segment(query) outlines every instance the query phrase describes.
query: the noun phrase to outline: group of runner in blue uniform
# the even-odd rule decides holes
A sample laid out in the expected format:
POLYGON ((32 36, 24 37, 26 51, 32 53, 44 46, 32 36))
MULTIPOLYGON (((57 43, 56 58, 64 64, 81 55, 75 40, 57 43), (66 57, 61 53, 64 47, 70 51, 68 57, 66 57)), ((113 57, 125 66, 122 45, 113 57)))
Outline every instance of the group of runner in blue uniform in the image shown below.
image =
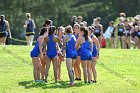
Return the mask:
POLYGON ((43 80, 44 82, 48 83, 48 73, 50 68, 50 64, 52 61, 53 65, 54 75, 55 80, 55 84, 58 84, 58 80, 61 80, 61 65, 62 61, 66 60, 66 63, 68 74, 70 81, 70 86, 74 86, 75 85, 74 81, 76 80, 81 81, 81 73, 80 62, 81 64, 83 69, 83 73, 84 83, 87 84, 91 83, 95 83, 97 82, 96 77, 97 77, 96 70, 95 65, 96 67, 96 61, 99 56, 99 51, 100 45, 98 40, 96 36, 93 34, 94 32, 93 28, 91 26, 87 27, 83 23, 82 25, 77 23, 73 24, 73 28, 71 25, 69 25, 65 27, 61 26, 60 26, 57 30, 55 26, 52 26, 52 22, 51 20, 47 20, 43 26, 41 30, 35 46, 31 52, 31 55, 33 63, 34 68, 33 70, 34 74, 34 78, 36 82, 39 82, 43 80), (74 78, 75 76, 75 80, 74 78), (93 76, 93 80, 92 78, 93 76))

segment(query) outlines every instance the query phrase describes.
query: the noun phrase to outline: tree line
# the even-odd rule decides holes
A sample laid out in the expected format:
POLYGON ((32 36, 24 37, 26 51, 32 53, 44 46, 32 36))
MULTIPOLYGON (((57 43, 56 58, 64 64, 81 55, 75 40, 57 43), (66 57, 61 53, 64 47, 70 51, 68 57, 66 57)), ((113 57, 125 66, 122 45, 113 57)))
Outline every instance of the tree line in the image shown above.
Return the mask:
POLYGON ((9 22, 10 24, 12 35, 14 37, 23 39, 22 35, 21 35, 24 31, 23 25, 26 17, 25 16, 26 13, 29 12, 32 14, 32 18, 33 18, 35 22, 37 27, 36 32, 38 34, 40 27, 45 23, 43 22, 47 19, 49 19, 53 20, 54 25, 58 26, 57 27, 62 25, 63 26, 70 24, 70 20, 73 15, 79 16, 79 15, 83 16, 84 20, 87 21, 88 25, 91 25, 93 21, 93 18, 98 17, 98 16, 102 18, 101 22, 105 29, 107 26, 109 21, 114 20, 118 17, 120 12, 125 12, 127 16, 134 16, 138 14, 139 14, 140 10, 140 5, 139 7, 140 1, 138 0, 0 0, 0 14, 4 14, 9 22))

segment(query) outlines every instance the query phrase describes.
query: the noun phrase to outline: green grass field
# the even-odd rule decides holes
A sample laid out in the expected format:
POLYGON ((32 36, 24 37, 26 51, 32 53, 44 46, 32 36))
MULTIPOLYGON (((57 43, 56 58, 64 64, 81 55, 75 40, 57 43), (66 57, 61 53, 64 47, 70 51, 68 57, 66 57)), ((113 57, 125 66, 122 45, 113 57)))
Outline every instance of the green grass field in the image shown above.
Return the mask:
POLYGON ((33 47, 23 46, 0 46, 0 93, 140 93, 140 50, 135 50, 131 49, 131 50, 111 49, 101 49, 100 58, 97 63, 98 81, 96 84, 84 85, 83 81, 83 77, 81 82, 76 81, 76 86, 74 87, 70 87, 68 86, 69 82, 69 78, 68 78, 66 66, 65 61, 62 65, 62 79, 59 83, 61 84, 59 85, 54 85, 54 80, 52 66, 49 73, 49 83, 47 84, 43 83, 37 83, 33 82, 33 76, 32 71, 33 69, 31 59, 29 54, 33 47))

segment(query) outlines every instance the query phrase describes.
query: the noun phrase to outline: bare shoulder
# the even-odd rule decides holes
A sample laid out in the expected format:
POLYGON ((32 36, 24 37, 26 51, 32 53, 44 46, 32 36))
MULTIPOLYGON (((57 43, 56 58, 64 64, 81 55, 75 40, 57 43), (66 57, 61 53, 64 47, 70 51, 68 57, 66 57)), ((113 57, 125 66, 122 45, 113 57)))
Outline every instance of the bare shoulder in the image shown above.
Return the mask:
POLYGON ((47 35, 45 38, 44 36, 44 41, 48 42, 49 41, 49 37, 47 35))
POLYGON ((45 38, 43 36, 39 36, 39 40, 40 38, 41 40, 45 38))
POLYGON ((81 44, 85 42, 85 38, 83 36, 79 36, 77 40, 77 42, 79 42, 81 44))
POLYGON ((102 24, 99 24, 100 27, 103 27, 102 24))
POLYGON ((33 18, 32 20, 31 18, 32 22, 34 22, 33 18))
POLYGON ((94 35, 93 34, 92 39, 96 39, 98 38, 94 35))
POLYGON ((65 35, 64 40, 64 42, 66 42, 70 41, 70 37, 67 35, 65 35))
POLYGON ((78 40, 83 40, 85 38, 81 35, 79 35, 78 38, 78 40))
POLYGON ((3 20, 7 23, 9 22, 7 20, 3 20))
POLYGON ((9 22, 6 20, 4 20, 7 25, 9 25, 9 22))
POLYGON ((60 40, 58 36, 54 35, 53 40, 55 42, 59 42, 60 40))
POLYGON ((88 36, 88 40, 91 44, 92 43, 92 39, 88 36))
POLYGON ((43 38, 45 39, 44 40, 48 39, 48 36, 47 36, 43 38))
POLYGON ((44 41, 44 37, 43 36, 39 36, 38 39, 39 42, 43 42, 44 41))

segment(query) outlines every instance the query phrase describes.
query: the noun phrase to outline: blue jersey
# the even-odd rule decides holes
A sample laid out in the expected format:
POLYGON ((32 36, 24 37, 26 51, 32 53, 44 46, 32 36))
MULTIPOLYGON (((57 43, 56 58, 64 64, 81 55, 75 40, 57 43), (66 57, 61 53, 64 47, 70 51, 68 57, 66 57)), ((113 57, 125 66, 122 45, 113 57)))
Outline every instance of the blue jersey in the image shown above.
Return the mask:
POLYGON ((34 31, 34 24, 32 19, 29 19, 27 25, 26 32, 29 33, 27 32, 33 33, 34 31))
POLYGON ((77 56, 77 51, 75 47, 76 43, 76 39, 74 35, 70 34, 68 34, 65 36, 70 38, 68 39, 71 41, 66 42, 66 58, 70 58, 75 59, 77 56))
POLYGON ((47 53, 46 53, 48 57, 52 59, 53 58, 57 55, 56 42, 53 41, 54 35, 50 35, 48 36, 49 40, 47 43, 47 53))
POLYGON ((93 44, 93 49, 92 56, 95 57, 98 55, 98 49, 96 44, 94 42, 93 44))
POLYGON ((75 38, 78 39, 79 33, 75 35, 75 38))
POLYGON ((4 33, 7 32, 7 26, 5 21, 4 19, 1 23, 0 21, 0 33, 4 33))
MULTIPOLYGON (((30 54, 31 57, 38 57, 40 53, 39 46, 39 41, 37 41, 33 49, 30 54)), ((42 44, 42 46, 43 46, 43 45, 42 44)), ((42 50, 43 52, 43 49, 42 50)))
POLYGON ((92 60, 92 53, 90 49, 90 42, 88 40, 84 40, 86 41, 82 44, 81 45, 81 50, 80 48, 81 54, 80 56, 81 60, 92 60))
POLYGON ((120 24, 118 24, 118 36, 124 36, 124 30, 125 32, 124 28, 126 26, 122 23, 120 24))
POLYGON ((124 32, 124 26, 126 25, 122 24, 118 24, 118 32, 122 32, 120 33, 124 32))
MULTIPOLYGON (((93 49, 92 56, 95 57, 97 56, 98 50, 97 46, 93 41, 93 49)), ((92 38, 93 38, 93 35, 89 36, 92 38)))
MULTIPOLYGON (((77 56, 80 56, 81 53, 80 48, 77 50, 77 56)), ((78 39, 79 35, 79 33, 75 35, 75 38, 78 39)))
POLYGON ((94 31, 94 35, 97 37, 101 36, 101 26, 99 25, 100 26, 95 26, 94 31))

